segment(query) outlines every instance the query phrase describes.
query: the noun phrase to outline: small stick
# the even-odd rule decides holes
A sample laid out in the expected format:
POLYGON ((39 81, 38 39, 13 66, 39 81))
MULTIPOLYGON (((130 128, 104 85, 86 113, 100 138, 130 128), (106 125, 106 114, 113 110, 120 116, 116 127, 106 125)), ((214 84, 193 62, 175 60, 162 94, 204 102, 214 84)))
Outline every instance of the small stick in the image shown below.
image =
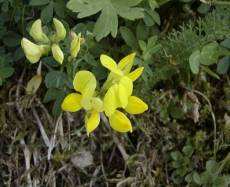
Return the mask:
POLYGON ((38 115, 36 110, 33 108, 32 107, 32 112, 35 118, 41 134, 45 144, 46 144, 47 147, 50 147, 50 141, 45 131, 41 121, 38 115))
MULTIPOLYGON (((129 157, 129 156, 126 151, 122 144, 116 135, 116 134, 113 133, 112 135, 114 142, 117 146, 125 162, 126 161, 127 161, 129 157)), ((101 114, 102 121, 108 126, 109 126, 109 123, 107 119, 104 114, 101 114)))

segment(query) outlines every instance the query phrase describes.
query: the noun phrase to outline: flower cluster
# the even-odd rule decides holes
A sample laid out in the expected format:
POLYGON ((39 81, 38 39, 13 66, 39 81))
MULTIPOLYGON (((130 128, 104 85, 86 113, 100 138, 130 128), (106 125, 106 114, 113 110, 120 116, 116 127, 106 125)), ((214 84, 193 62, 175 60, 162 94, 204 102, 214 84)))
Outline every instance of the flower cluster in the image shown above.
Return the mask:
MULTIPOLYGON (((132 132, 132 126, 130 121, 121 110, 122 110, 130 114, 139 114, 145 112, 148 108, 147 104, 137 97, 132 95, 133 91, 133 83, 142 73, 144 68, 140 67, 131 72, 133 65, 135 56, 135 52, 121 59, 118 64, 110 57, 104 54, 100 56, 101 64, 110 71, 106 80, 101 89, 97 87, 97 80, 92 72, 84 70, 77 72, 73 81, 73 85, 75 92, 68 94, 63 101, 61 106, 64 111, 75 112, 83 109, 86 111, 85 124, 88 135, 96 129, 100 122, 100 117, 103 112, 108 117, 110 125, 113 129, 119 132, 132 132)), ((29 33, 36 43, 36 44, 25 38, 22 39, 21 44, 27 59, 32 63, 38 62, 42 56, 47 55, 51 51, 54 58, 58 63, 62 64, 65 56, 60 46, 60 42, 66 39, 66 31, 64 25, 54 17, 53 22, 55 31, 48 35, 43 31, 42 24, 40 19, 36 20, 32 25, 29 33)), ((77 34, 71 31, 70 33, 71 41, 69 47, 69 55, 67 59, 70 61, 76 58, 80 50, 80 46, 83 41, 80 34, 77 34)), ((33 82, 32 86, 37 88, 37 80, 35 87, 33 82)))
MULTIPOLYGON (((36 44, 32 42, 26 38, 21 39, 21 45, 26 57, 31 63, 35 63, 39 61, 42 56, 47 55, 51 51, 54 59, 59 63, 62 64, 64 60, 64 54, 59 44, 62 41, 66 38, 66 30, 62 22, 55 18, 53 18, 53 23, 55 31, 55 32, 48 35, 43 31, 43 29, 41 19, 36 20, 32 25, 29 32, 30 36, 33 38, 36 43, 36 44)), ((76 58, 80 49, 80 46, 83 41, 83 38, 81 38, 81 34, 77 34, 71 31, 70 35, 71 35, 70 53, 70 57, 72 58, 76 58)))
POLYGON ((96 92, 97 82, 95 76, 89 71, 80 71, 76 73, 73 83, 73 86, 76 92, 70 94, 66 96, 62 104, 62 108, 64 111, 75 112, 83 109, 86 111, 85 124, 88 135, 97 128, 100 122, 100 113, 105 113, 109 120, 111 127, 115 130, 119 132, 132 132, 132 126, 130 121, 123 112, 119 111, 122 109, 131 114, 139 114, 144 112, 148 109, 148 105, 139 98, 132 95, 133 89, 133 82, 141 75, 143 71, 143 67, 138 68, 131 72, 135 56, 135 52, 123 58, 118 64, 114 60, 106 55, 101 55, 100 60, 102 65, 110 71, 108 76, 100 92, 96 92))

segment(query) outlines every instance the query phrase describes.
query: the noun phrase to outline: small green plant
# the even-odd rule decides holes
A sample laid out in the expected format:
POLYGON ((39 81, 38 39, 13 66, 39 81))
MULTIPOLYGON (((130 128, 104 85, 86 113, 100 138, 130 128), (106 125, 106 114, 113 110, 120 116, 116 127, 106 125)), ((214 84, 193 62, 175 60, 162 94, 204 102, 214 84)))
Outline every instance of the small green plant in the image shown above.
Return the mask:
POLYGON ((221 173, 226 162, 229 162, 229 154, 224 160, 220 162, 216 162, 215 160, 208 160, 206 163, 205 171, 199 174, 197 172, 193 172, 189 175, 186 177, 186 181, 191 184, 195 184, 199 186, 203 186, 220 187, 228 187, 230 183, 230 175, 222 175, 221 173))
POLYGON ((191 159, 192 155, 194 151, 194 150, 193 146, 189 145, 187 145, 183 147, 182 153, 178 151, 173 152, 170 154, 172 159, 171 166, 175 169, 172 174, 172 178, 175 183, 178 184, 182 183, 182 182, 186 176, 187 175, 193 170, 193 163, 191 159))

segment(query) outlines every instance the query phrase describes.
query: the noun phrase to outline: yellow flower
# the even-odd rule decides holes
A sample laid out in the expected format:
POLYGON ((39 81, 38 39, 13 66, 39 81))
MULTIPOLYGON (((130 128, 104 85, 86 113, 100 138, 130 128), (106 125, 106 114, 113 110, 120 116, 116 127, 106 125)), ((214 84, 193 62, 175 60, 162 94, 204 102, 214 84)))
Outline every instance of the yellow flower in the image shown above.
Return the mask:
POLYGON ((130 120, 121 112, 117 110, 116 110, 113 115, 112 114, 109 118, 110 126, 115 130, 119 132, 130 132, 128 131, 132 132, 132 126, 130 120))
POLYGON ((127 57, 122 58, 118 64, 110 57, 106 55, 102 54, 100 57, 101 64, 109 70, 110 70, 110 72, 106 81, 103 86, 103 90, 107 90, 112 85, 115 83, 119 82, 120 78, 124 76, 126 76, 130 78, 133 82, 138 78, 139 78, 142 73, 144 69, 143 67, 140 67, 131 72, 130 72, 134 63, 135 53, 132 53, 126 56, 127 57))
POLYGON ((103 103, 99 97, 95 97, 96 81, 95 77, 94 76, 91 72, 87 71, 79 71, 75 76, 73 83, 74 90, 80 93, 72 93, 66 96, 63 102, 62 103, 62 110, 71 112, 75 112, 83 108, 84 109, 86 110, 85 124, 88 136, 92 131, 96 129, 100 122, 100 112, 103 112, 103 103))
POLYGON ((35 63, 39 61, 42 56, 43 55, 47 53, 48 50, 49 52, 49 47, 45 45, 39 45, 35 44, 27 39, 25 38, 24 37, 21 41, 21 45, 26 57, 31 63, 35 63))
POLYGON ((135 56, 135 53, 132 53, 121 59, 118 64, 110 57, 106 55, 101 55, 100 59, 103 66, 107 68, 110 72, 106 81, 103 86, 103 90, 107 90, 104 97, 104 111, 106 115, 109 119, 111 127, 115 130, 121 132, 128 132, 128 131, 132 132, 132 126, 130 120, 121 112, 116 109, 121 108, 125 109, 127 113, 134 114, 138 114, 142 113, 148 109, 148 105, 138 98, 132 95, 133 87, 133 83, 142 73, 144 68, 142 67, 138 68, 134 71, 130 72, 132 68, 135 56))
POLYGON ((128 105, 128 99, 131 95, 133 90, 133 85, 132 80, 125 76, 120 79, 119 83, 116 83, 109 88, 104 97, 104 107, 105 113, 107 116, 111 116, 115 111, 116 109, 121 107, 124 108, 128 105))
POLYGON ((71 46, 70 44, 70 49, 71 57, 76 58, 80 50, 80 46, 84 39, 82 37, 81 39, 81 34, 76 35, 76 33, 72 32, 71 33, 72 37, 71 46))
MULTIPOLYGON (((132 132, 132 126, 130 121, 126 116, 125 114, 117 110, 117 109, 119 105, 119 99, 114 96, 113 98, 111 97, 110 103, 108 103, 104 102, 105 113, 108 117, 110 122, 110 126, 115 130, 119 132, 132 132), (108 111, 108 106, 112 106, 113 109, 108 111)), ((123 109, 127 112, 131 114, 140 114, 148 110, 148 105, 139 98, 135 96, 130 96, 128 99, 128 103, 126 107, 123 109)), ((116 89, 112 89, 112 94, 110 95, 116 95, 116 93, 113 93, 117 90, 116 89)))
POLYGON ((73 83, 74 88, 77 93, 72 93, 66 96, 62 104, 62 108, 64 111, 75 112, 81 109, 85 109, 86 111, 85 124, 88 135, 97 128, 100 122, 100 113, 104 112, 107 117, 108 117, 111 128, 119 132, 132 132, 132 125, 130 121, 125 114, 119 111, 119 107, 123 109, 127 112, 131 114, 140 114, 144 112, 148 109, 148 105, 139 98, 135 96, 132 96, 133 88, 133 83, 141 74, 144 68, 139 68, 130 73, 131 69, 133 65, 133 60, 135 55, 134 53, 127 56, 120 61, 118 65, 116 64, 114 60, 109 57, 105 55, 101 55, 101 61, 104 66, 111 71, 107 80, 107 85, 108 86, 106 93, 100 92, 104 96, 103 101, 95 95, 96 84, 96 80, 94 76, 91 72, 87 71, 79 71, 75 76, 73 83))
POLYGON ((52 40, 57 43, 58 42, 65 39, 66 35, 66 30, 63 24, 62 23, 62 22, 55 18, 53 18, 53 23, 56 31, 57 32, 53 35, 52 40))
POLYGON ((58 63, 62 64, 64 59, 64 55, 61 49, 58 44, 53 44, 52 47, 52 53, 54 58, 58 63))
POLYGON ((32 25, 29 33, 32 38, 37 42, 45 43, 49 43, 49 40, 45 33, 43 32, 42 27, 41 19, 37 19, 32 25))

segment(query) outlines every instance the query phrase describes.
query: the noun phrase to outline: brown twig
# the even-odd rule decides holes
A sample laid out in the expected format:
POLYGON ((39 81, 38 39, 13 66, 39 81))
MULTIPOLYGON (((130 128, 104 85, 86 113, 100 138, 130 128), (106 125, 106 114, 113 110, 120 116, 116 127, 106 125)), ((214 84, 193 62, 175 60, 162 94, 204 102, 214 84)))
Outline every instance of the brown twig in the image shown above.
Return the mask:
MULTIPOLYGON (((114 142, 117 146, 125 162, 126 161, 127 161, 129 157, 129 156, 126 151, 124 147, 116 135, 116 134, 113 133, 112 136, 114 142)), ((101 114, 101 118, 104 123, 108 126, 109 126, 109 123, 107 119, 104 114, 101 114)))

